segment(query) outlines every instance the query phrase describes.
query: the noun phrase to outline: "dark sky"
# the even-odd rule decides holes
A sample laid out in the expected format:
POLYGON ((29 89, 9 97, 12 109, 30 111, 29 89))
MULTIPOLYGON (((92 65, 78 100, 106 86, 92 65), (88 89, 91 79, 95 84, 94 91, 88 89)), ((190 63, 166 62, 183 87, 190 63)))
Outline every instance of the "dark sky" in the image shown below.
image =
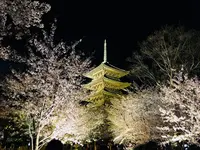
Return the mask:
POLYGON ((129 2, 121 1, 105 2, 101 1, 85 2, 69 2, 66 0, 52 0, 48 2, 52 5, 52 11, 49 13, 58 18, 59 35, 63 38, 67 40, 75 40, 85 36, 84 40, 80 46, 83 51, 89 53, 95 50, 96 63, 100 63, 102 61, 103 49, 103 41, 106 37, 108 44, 108 58, 109 62, 115 65, 123 67, 125 63, 125 58, 130 56, 131 52, 138 48, 137 43, 142 41, 146 39, 146 37, 154 31, 165 25, 182 25, 189 29, 192 28, 196 29, 200 29, 200 4, 199 0, 186 0, 188 1, 181 0, 162 0, 158 1, 148 0, 136 0, 129 2))

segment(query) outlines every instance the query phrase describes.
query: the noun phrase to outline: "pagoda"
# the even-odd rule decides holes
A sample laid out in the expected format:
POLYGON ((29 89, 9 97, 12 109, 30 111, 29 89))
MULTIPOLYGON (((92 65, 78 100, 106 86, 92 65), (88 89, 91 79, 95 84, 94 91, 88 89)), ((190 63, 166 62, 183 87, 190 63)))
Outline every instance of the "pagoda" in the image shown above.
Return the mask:
POLYGON ((91 82, 88 83, 84 85, 85 86, 83 87, 93 92, 88 96, 86 101, 90 102, 98 106, 105 105, 103 104, 109 103, 110 98, 112 98, 122 94, 123 89, 124 89, 129 86, 130 86, 130 83, 120 81, 120 78, 128 74, 130 72, 116 67, 112 65, 107 62, 107 52, 106 39, 104 42, 104 59, 102 63, 98 66, 84 75, 86 77, 92 79, 91 82))

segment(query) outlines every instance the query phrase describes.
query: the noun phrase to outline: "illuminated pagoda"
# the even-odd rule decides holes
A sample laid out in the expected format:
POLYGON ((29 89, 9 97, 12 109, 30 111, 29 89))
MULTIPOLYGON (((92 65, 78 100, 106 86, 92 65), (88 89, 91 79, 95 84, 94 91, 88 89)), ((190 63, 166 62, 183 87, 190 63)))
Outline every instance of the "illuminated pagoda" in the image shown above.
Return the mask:
POLYGON ((84 76, 89 78, 92 79, 89 83, 84 85, 84 89, 85 88, 93 92, 88 96, 86 101, 90 102, 96 105, 96 106, 100 106, 104 104, 109 102, 109 99, 115 96, 122 94, 123 89, 131 85, 127 82, 122 82, 121 83, 120 78, 128 74, 129 72, 116 67, 112 65, 107 62, 107 52, 106 39, 104 42, 104 59, 102 63, 98 66, 89 72, 84 75, 84 76))

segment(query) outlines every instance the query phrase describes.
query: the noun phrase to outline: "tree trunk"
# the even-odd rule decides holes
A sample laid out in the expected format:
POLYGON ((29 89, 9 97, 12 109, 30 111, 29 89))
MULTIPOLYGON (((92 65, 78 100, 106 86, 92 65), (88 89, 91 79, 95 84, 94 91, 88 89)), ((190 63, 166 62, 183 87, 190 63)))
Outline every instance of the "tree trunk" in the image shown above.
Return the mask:
POLYGON ((73 146, 74 145, 70 144, 70 150, 73 150, 73 146))
POLYGON ((31 144, 31 150, 34 150, 34 141, 33 136, 31 130, 31 125, 29 123, 29 135, 31 142, 30 140, 31 144))
POLYGON ((32 135, 30 138, 31 140, 31 150, 34 150, 34 143, 32 135))
POLYGON ((95 142, 94 140, 94 150, 97 150, 96 140, 95 142))
POLYGON ((110 142, 107 144, 109 148, 109 150, 112 150, 112 143, 110 142))
POLYGON ((39 150, 39 142, 40 134, 40 130, 39 130, 36 137, 35 148, 35 150, 39 150))
POLYGON ((112 150, 112 145, 109 145, 109 150, 112 150))
POLYGON ((88 142, 86 145, 86 150, 90 150, 89 149, 90 146, 88 142))

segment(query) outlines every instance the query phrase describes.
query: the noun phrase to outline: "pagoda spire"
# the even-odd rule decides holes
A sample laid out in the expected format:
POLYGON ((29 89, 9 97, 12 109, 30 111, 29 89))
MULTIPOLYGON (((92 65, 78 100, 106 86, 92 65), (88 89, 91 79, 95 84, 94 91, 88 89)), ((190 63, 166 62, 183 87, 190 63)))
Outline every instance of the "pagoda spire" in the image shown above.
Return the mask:
POLYGON ((104 41, 104 56, 103 63, 106 63, 107 61, 107 47, 106 38, 104 41))

